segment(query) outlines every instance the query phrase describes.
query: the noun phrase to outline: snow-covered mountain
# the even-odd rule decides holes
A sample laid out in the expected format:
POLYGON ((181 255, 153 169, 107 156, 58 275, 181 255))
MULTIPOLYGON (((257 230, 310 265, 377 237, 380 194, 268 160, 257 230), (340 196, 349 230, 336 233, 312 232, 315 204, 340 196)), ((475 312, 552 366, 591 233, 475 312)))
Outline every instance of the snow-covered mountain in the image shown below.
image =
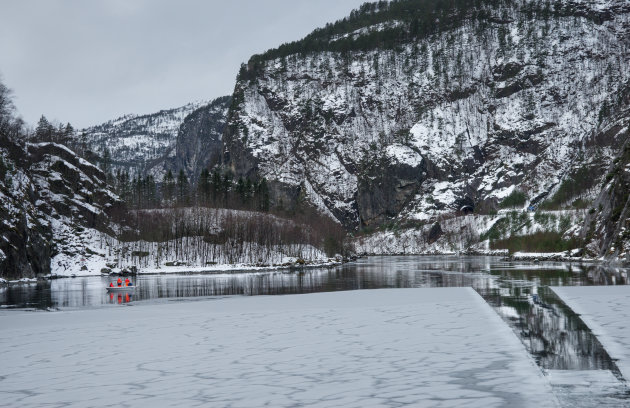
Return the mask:
POLYGON ((231 102, 231 97, 225 96, 216 99, 192 112, 185 118, 178 131, 175 149, 175 157, 170 161, 171 167, 177 170, 183 169, 190 180, 195 180, 203 169, 210 169, 220 164, 222 145, 222 136, 226 125, 228 109, 231 102))
POLYGON ((304 39, 252 57, 238 76, 224 142, 224 163, 237 174, 257 174, 270 180, 275 201, 287 206, 304 196, 352 229, 390 222, 432 222, 445 214, 494 211, 506 198, 523 197, 520 207, 582 208, 593 204, 606 181, 603 175, 627 138, 626 91, 630 78, 630 4, 625 0, 440 2, 402 0, 367 4, 347 18, 313 32, 304 39))
MULTIPOLYGON (((492 208, 516 189, 525 192, 527 204, 535 204, 554 193, 565 178, 585 167, 593 177, 601 174, 618 149, 623 132, 598 133, 618 107, 618 96, 630 77, 628 1, 508 1, 446 2, 442 9, 432 9, 429 1, 401 1, 368 5, 349 18, 313 33, 305 39, 253 57, 241 71, 234 93, 235 107, 229 114, 225 161, 238 175, 256 173, 275 183, 274 196, 286 203, 302 194, 351 228, 376 224, 391 218, 428 221, 438 215, 463 209, 492 208), (398 13, 392 8, 405 8, 406 14, 398 13)), ((595 187, 586 199, 593 199, 598 192, 595 187)))
POLYGON ((82 242, 82 235, 85 230, 114 234, 119 232, 126 216, 125 204, 107 186, 104 173, 94 165, 81 158, 65 146, 54 143, 31 143, 23 144, 4 137, 0 137, 0 224, 0 278, 15 278, 44 276, 54 270, 59 259, 70 257, 80 261, 93 256, 82 242))
MULTIPOLYGON (((156 113, 141 115, 130 114, 95 126, 84 129, 78 133, 81 140, 87 147, 102 158, 106 149, 110 152, 112 172, 119 170, 127 171, 133 176, 137 174, 152 174, 159 180, 163 175, 165 169, 173 166, 177 159, 177 148, 185 145, 186 135, 178 138, 180 127, 189 115, 196 112, 208 110, 213 120, 219 123, 215 126, 220 128, 220 135, 229 102, 229 97, 223 97, 210 102, 206 101, 190 103, 181 107, 160 111, 156 113)), ((213 123, 206 123, 208 129, 213 129, 213 123)))

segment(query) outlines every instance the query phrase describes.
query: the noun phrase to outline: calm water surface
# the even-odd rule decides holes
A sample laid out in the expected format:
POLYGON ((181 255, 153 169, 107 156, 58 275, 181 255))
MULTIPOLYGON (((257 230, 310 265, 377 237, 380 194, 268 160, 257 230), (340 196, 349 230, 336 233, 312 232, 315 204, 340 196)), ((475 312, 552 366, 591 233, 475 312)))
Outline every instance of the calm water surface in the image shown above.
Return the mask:
MULTIPOLYGON (((548 287, 553 286, 597 285, 628 285, 627 270, 592 265, 551 262, 536 264, 532 262, 507 262, 495 257, 406 256, 402 257, 372 257, 331 269, 311 269, 300 271, 275 271, 271 272, 192 275, 152 275, 133 278, 137 288, 133 295, 108 294, 105 289, 111 278, 98 277, 63 279, 0 288, 0 306, 5 307, 52 309, 103 307, 109 305, 163 302, 208 297, 299 294, 306 293, 385 288, 458 287, 472 287, 488 302, 515 332, 543 370, 609 370, 624 382, 614 362, 596 338, 577 315, 560 300, 548 287)), ((605 397, 613 406, 629 396, 625 390, 605 397)))

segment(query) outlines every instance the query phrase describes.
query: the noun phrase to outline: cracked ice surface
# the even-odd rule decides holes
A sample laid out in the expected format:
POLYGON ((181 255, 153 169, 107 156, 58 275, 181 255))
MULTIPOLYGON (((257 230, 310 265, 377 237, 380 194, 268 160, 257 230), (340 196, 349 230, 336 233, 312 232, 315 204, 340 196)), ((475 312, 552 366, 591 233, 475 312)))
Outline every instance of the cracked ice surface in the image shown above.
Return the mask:
POLYGON ((63 404, 113 406, 305 406, 453 406, 480 407, 503 406, 557 406, 550 386, 516 337, 495 312, 470 288, 442 288, 438 289, 390 289, 264 297, 234 298, 50 313, 0 312, 0 400, 9 405, 22 407, 63 404))
POLYGON ((590 328, 607 351, 611 358, 616 359, 617 366, 626 380, 630 379, 630 285, 615 286, 564 287, 552 287, 552 289, 575 313, 579 314, 584 323, 590 328))

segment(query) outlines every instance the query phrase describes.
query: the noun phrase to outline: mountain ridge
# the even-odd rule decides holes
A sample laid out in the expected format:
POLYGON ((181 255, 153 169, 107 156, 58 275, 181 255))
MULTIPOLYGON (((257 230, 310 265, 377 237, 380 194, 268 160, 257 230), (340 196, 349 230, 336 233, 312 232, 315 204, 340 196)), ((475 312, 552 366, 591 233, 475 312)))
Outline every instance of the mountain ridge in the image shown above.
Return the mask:
POLYGON ((129 173, 130 177, 143 176, 149 174, 160 180, 168 169, 178 169, 182 166, 177 161, 177 151, 180 128, 188 116, 202 108, 210 106, 215 107, 225 105, 230 97, 221 97, 212 100, 194 102, 175 108, 161 110, 157 112, 145 114, 127 114, 115 119, 83 129, 76 134, 80 142, 85 144, 89 149, 95 153, 94 160, 102 163, 106 149, 109 157, 108 168, 111 164, 113 174, 120 171, 129 173))

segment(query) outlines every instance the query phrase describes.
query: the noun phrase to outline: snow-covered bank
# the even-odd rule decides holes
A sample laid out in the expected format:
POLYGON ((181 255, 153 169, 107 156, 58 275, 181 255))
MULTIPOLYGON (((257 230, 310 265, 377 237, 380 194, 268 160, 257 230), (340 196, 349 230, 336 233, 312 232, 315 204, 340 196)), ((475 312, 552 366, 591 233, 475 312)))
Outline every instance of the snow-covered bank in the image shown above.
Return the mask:
POLYGON ((605 259, 599 259, 576 256, 572 256, 572 252, 515 252, 509 256, 509 259, 523 261, 553 261, 576 262, 594 263, 599 262, 604 263, 605 259))
POLYGON ((513 236, 525 236, 540 232, 557 232, 569 238, 575 234, 582 222, 584 215, 584 210, 542 211, 533 212, 522 209, 509 210, 502 210, 495 214, 445 215, 431 222, 418 224, 405 224, 405 220, 400 220, 400 225, 395 224, 390 228, 359 236, 353 239, 354 250, 358 253, 365 253, 371 255, 400 254, 450 254, 454 253, 507 254, 507 250, 491 249, 489 240, 503 239, 513 236))
POLYGON ((512 253, 507 249, 493 249, 490 241, 503 240, 515 237, 524 237, 533 242, 539 239, 535 234, 542 233, 556 234, 558 241, 571 241, 577 246, 581 243, 579 233, 585 214, 585 210, 531 211, 522 209, 501 210, 496 214, 477 214, 443 217, 433 222, 421 224, 405 223, 403 219, 399 224, 393 223, 389 227, 353 237, 351 241, 352 248, 356 253, 364 255, 450 255, 459 254, 493 256, 506 256, 512 260, 527 261, 553 261, 603 263, 622 266, 629 261, 622 257, 597 257, 580 247, 554 252, 533 252, 517 251, 512 253))
POLYGON ((105 405, 189 406, 195 404, 211 406, 376 406, 384 405, 500 407, 509 405, 545 407, 558 406, 548 383, 513 333, 493 310, 470 288, 374 290, 265 297, 235 298, 53 313, 0 312, 0 377, 0 396, 5 404, 26 407, 48 404, 105 405))
POLYGON ((332 267, 340 265, 344 262, 340 259, 329 259, 325 261, 315 262, 310 262, 297 260, 293 259, 283 264, 273 265, 262 265, 239 263, 241 264, 219 264, 213 265, 192 267, 186 266, 164 266, 160 268, 152 268, 138 270, 138 274, 158 274, 181 273, 212 273, 235 272, 252 272, 288 269, 318 268, 323 267, 332 267))
POLYGON ((248 236, 240 240, 230 236, 220 237, 227 218, 229 226, 233 224, 237 215, 255 222, 262 217, 276 223, 287 222, 271 215, 263 215, 242 211, 199 208, 181 210, 183 220, 191 223, 195 220, 204 219, 209 224, 205 226, 218 235, 193 235, 165 241, 148 241, 144 240, 124 241, 91 228, 81 228, 71 227, 71 223, 53 220, 52 225, 55 238, 58 242, 58 252, 51 261, 51 277, 88 276, 129 272, 142 274, 196 272, 213 272, 255 270, 266 270, 339 265, 343 259, 339 256, 330 259, 322 250, 307 243, 285 243, 272 245, 262 241, 256 236, 248 236))
MULTIPOLYGON (((246 263, 199 265, 174 262, 172 264, 169 262, 162 263, 159 267, 135 268, 109 268, 106 259, 101 260, 97 259, 90 263, 90 267, 86 269, 82 269, 81 260, 76 260, 75 265, 80 266, 69 270, 58 271, 45 277, 51 279, 67 277, 78 277, 104 275, 114 275, 130 273, 139 275, 162 274, 201 273, 252 272, 294 269, 335 267, 343 264, 346 260, 339 258, 324 259, 324 258, 313 261, 305 261, 300 258, 286 257, 283 263, 273 264, 252 264, 246 263)), ((18 281, 9 281, 9 283, 14 282, 34 282, 38 280, 34 279, 22 279, 18 281)))
POLYGON ((623 286, 573 287, 552 287, 553 291, 575 312, 576 312, 597 337, 612 358, 617 360, 617 365, 625 379, 630 379, 630 323, 630 286, 622 285, 623 286))

